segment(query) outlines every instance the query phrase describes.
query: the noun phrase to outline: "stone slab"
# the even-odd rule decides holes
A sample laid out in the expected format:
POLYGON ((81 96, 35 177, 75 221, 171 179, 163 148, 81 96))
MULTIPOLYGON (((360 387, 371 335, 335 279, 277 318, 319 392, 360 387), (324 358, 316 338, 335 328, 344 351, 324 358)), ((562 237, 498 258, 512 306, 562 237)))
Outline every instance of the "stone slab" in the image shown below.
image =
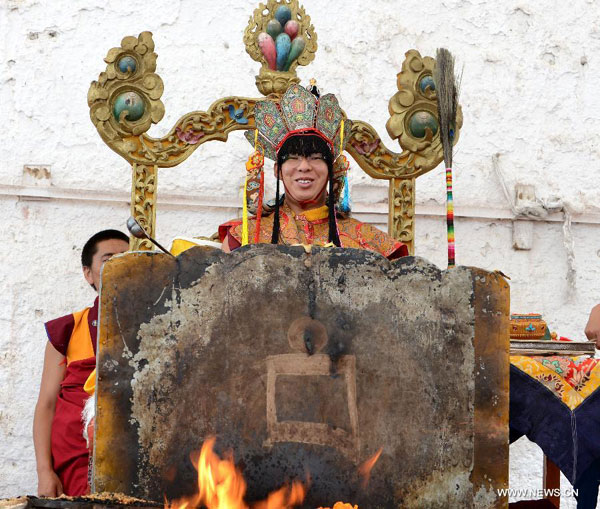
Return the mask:
POLYGON ((301 247, 257 245, 228 254, 209 248, 195 248, 174 259, 158 253, 129 253, 107 262, 103 274, 98 364, 99 369, 94 480, 95 491, 118 491, 142 498, 160 500, 194 492, 196 479, 189 455, 208 437, 216 434, 218 452, 231 450, 248 483, 248 500, 258 500, 290 479, 311 479, 305 507, 316 507, 342 500, 367 508, 505 507, 507 500, 495 491, 508 485, 508 285, 500 275, 462 266, 444 272, 421 258, 409 257, 391 262, 372 252, 347 249, 315 249, 308 253, 301 247), (357 467, 382 447, 384 451, 373 469, 368 487, 364 488, 357 467))

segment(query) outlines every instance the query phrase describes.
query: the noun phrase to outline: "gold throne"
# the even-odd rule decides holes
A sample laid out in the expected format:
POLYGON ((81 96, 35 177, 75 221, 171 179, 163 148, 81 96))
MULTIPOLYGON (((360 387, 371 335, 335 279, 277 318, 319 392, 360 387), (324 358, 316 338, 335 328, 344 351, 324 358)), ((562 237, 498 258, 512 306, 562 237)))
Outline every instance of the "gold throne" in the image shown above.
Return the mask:
MULTIPOLYGON (((261 99, 232 96, 218 99, 205 111, 196 111, 183 115, 164 137, 154 139, 146 134, 151 124, 160 122, 165 111, 161 98, 164 87, 160 76, 155 73, 157 57, 151 32, 143 32, 138 37, 130 36, 123 38, 120 47, 112 48, 105 57, 106 69, 91 85, 88 94, 91 119, 105 143, 132 165, 131 214, 151 236, 155 238, 158 176, 159 168, 173 167, 183 162, 203 143, 214 140, 226 141, 231 131, 254 129, 254 104, 261 99)), ((374 128, 366 122, 352 118, 353 125, 346 151, 370 177, 389 181, 389 200, 388 233, 407 245, 410 253, 414 253, 415 184, 417 177, 435 168, 442 160, 442 147, 438 131, 436 96, 433 74, 435 59, 421 56, 417 50, 409 50, 397 76, 398 91, 389 100, 389 118, 385 127, 392 138, 397 139, 402 150, 398 153, 387 148, 374 128)), ((281 96, 290 84, 300 82, 295 69, 300 65, 308 65, 314 58, 317 48, 317 35, 308 15, 297 0, 268 0, 266 5, 261 3, 254 12, 244 33, 244 43, 251 58, 262 65, 255 80, 258 91, 264 96, 281 96), (281 6, 287 7, 299 27, 298 33, 305 41, 305 47, 286 71, 271 70, 259 46, 258 35, 267 30, 267 26, 281 6)), ((152 246, 149 241, 132 237, 130 243, 131 250, 151 250, 152 246)), ((462 124, 462 114, 459 107, 455 143, 462 124)))

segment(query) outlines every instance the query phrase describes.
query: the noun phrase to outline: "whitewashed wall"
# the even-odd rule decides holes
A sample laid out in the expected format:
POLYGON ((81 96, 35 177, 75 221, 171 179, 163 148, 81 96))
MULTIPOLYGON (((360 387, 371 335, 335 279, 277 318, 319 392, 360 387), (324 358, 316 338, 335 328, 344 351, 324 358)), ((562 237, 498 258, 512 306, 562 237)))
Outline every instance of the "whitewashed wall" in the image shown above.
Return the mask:
MULTIPOLYGON (((298 71, 304 81, 316 76, 323 92, 335 92, 351 118, 364 119, 376 127, 387 145, 394 146, 385 133, 388 100, 396 90, 396 77, 407 50, 414 48, 431 57, 439 45, 449 47, 464 66, 462 99, 464 126, 455 159, 457 263, 501 270, 511 277, 511 309, 516 312, 541 312, 558 333, 581 340, 589 309, 600 300, 600 101, 597 89, 600 78, 600 9, 594 0, 555 1, 413 0, 381 0, 333 2, 304 0, 319 37, 319 50, 313 64, 298 71), (499 153, 499 167, 511 196, 516 184, 533 184, 539 200, 562 203, 571 214, 576 290, 570 293, 566 281, 568 265, 560 211, 533 225, 533 249, 524 251, 512 249, 512 213, 491 160, 499 153)), ((88 305, 95 296, 81 276, 79 259, 82 243, 97 230, 109 227, 123 228, 127 216, 131 174, 126 162, 104 145, 89 119, 86 97, 89 84, 105 67, 103 57, 126 35, 152 30, 159 58, 157 71, 164 79, 166 116, 150 133, 164 134, 184 112, 207 108, 217 98, 228 95, 257 96, 253 79, 259 68, 245 53, 241 35, 256 4, 253 0, 102 0, 4 0, 0 5, 0 109, 2 113, 0 175, 0 498, 35 492, 37 483, 30 427, 40 379, 45 338, 42 322, 88 305), (50 175, 37 178, 23 170, 25 166, 46 165, 50 175)), ((220 222, 237 215, 244 164, 249 150, 240 132, 232 134, 227 145, 218 142, 203 146, 180 168, 161 170, 159 184, 158 240, 167 244, 175 234, 211 234, 220 222)), ((441 167, 418 180, 417 254, 445 266, 444 179, 441 167)), ((386 222, 386 187, 362 174, 355 164, 350 180, 357 216, 379 224, 386 222)), ((541 488, 541 451, 523 439, 511 447, 511 487, 541 488)), ((575 507, 573 498, 563 507, 575 507)))

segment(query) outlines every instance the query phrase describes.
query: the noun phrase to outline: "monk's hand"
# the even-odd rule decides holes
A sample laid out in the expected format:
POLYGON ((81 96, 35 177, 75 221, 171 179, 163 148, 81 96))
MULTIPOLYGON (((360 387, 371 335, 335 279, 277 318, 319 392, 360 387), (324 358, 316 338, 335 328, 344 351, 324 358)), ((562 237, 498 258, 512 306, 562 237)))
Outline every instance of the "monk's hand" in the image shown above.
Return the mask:
POLYGON ((63 494, 63 489, 62 484, 57 474, 52 470, 45 470, 38 473, 38 496, 57 497, 63 494))
POLYGON ((599 304, 592 308, 588 321, 588 322, 585 328, 585 333, 589 341, 594 341, 597 349, 600 349, 600 304, 599 304))

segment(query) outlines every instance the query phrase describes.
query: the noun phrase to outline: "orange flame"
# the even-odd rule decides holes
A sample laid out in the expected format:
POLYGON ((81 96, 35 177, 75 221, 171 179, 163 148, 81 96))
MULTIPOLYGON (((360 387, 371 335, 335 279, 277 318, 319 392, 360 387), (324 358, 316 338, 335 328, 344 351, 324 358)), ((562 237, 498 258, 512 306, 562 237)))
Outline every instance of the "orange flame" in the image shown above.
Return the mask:
MULTIPOLYGON (((185 509, 204 506, 208 509, 249 509, 248 505, 243 501, 246 490, 246 483, 241 473, 235 466, 232 455, 222 460, 212 449, 216 440, 213 436, 205 441, 198 457, 192 457, 192 462, 198 473, 198 494, 191 497, 165 503, 165 509, 185 509)), ((306 490, 302 483, 294 481, 290 487, 285 486, 270 494, 267 499, 253 505, 251 509, 289 509, 302 503, 304 499, 306 490)))
MULTIPOLYGON (((333 507, 332 509, 359 509, 357 505, 353 505, 346 503, 340 502, 336 502, 333 507)), ((331 509, 329 508, 323 508, 321 507, 317 509, 331 509)))
POLYGON ((361 465, 358 470, 361 476, 363 477, 362 484, 363 489, 366 488, 369 482, 370 478, 371 471, 375 464, 379 458, 382 452, 382 448, 380 448, 373 456, 368 459, 363 463, 361 465))
POLYGON ((304 499, 306 491, 301 482, 294 481, 290 487, 283 487, 276 491, 269 494, 267 500, 256 503, 253 507, 253 509, 276 509, 292 507, 302 503, 304 499))

